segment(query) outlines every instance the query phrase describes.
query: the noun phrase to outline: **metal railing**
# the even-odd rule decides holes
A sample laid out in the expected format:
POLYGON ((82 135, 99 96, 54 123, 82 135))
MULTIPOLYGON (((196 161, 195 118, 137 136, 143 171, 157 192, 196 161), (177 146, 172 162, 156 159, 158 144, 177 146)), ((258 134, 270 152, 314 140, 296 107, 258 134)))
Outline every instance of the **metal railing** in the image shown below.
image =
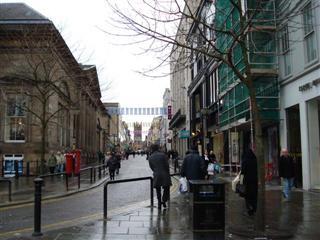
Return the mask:
POLYGON ((12 184, 10 179, 2 178, 1 177, 0 182, 7 182, 8 184, 8 199, 11 203, 12 199, 12 188, 11 184, 12 184))
POLYGON ((108 192, 108 185, 112 184, 130 182, 141 181, 146 180, 150 180, 150 204, 152 208, 154 205, 154 200, 153 183, 153 179, 150 175, 149 177, 143 177, 137 178, 125 179, 109 181, 104 185, 104 200, 103 198, 104 204, 103 202, 104 210, 104 219, 107 219, 107 210, 108 192))
POLYGON ((231 163, 227 164, 220 164, 221 166, 222 168, 223 166, 224 172, 229 172, 229 174, 231 177, 232 173, 236 173, 236 174, 240 172, 241 166, 240 164, 231 163), (232 170, 236 169, 235 170, 235 171, 232 170))
MULTIPOLYGON (((80 169, 79 173, 73 175, 77 177, 77 181, 78 189, 80 189, 81 183, 81 173, 86 171, 90 171, 90 184, 96 182, 96 169, 98 169, 98 176, 100 180, 102 176, 102 170, 107 166, 104 164, 99 164, 101 165, 92 166, 80 169)), ((65 172, 59 172, 61 173, 57 173, 40 175, 39 174, 38 178, 42 178, 43 180, 46 178, 50 177, 59 176, 63 175, 65 178, 65 184, 67 192, 69 189, 69 178, 70 178, 72 174, 69 174, 65 172)))

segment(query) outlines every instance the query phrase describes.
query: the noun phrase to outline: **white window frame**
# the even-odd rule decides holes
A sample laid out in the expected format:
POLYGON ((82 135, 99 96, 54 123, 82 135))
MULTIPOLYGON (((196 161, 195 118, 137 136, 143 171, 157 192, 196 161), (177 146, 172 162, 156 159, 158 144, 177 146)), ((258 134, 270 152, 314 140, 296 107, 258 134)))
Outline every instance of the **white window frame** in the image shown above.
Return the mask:
POLYGON ((304 51, 305 63, 307 67, 310 65, 311 65, 318 60, 318 56, 317 41, 315 32, 314 19, 315 15, 314 14, 312 3, 312 1, 307 2, 302 9, 302 15, 301 13, 302 19, 303 30, 304 40, 304 51), (312 17, 311 15, 312 26, 311 26, 309 31, 307 33, 306 31, 305 12, 306 8, 310 8, 311 13, 312 17), (313 38, 314 48, 316 52, 315 51, 315 56, 314 58, 309 60, 308 57, 308 45, 307 41, 312 38, 313 38))
MULTIPOLYGON (((11 140, 9 135, 8 137, 7 135, 7 131, 10 126, 10 124, 8 121, 9 119, 14 118, 23 118, 24 120, 24 132, 26 129, 26 113, 24 110, 24 115, 20 116, 9 116, 7 115, 8 111, 8 103, 6 103, 5 112, 5 120, 4 137, 4 142, 9 143, 25 143, 26 141, 26 135, 24 135, 24 140, 11 140)), ((26 100, 26 99, 23 95, 19 94, 9 93, 7 95, 7 99, 12 97, 16 98, 15 99, 17 103, 17 98, 20 96, 24 98, 25 102, 26 100)))
POLYGON ((292 73, 292 62, 291 58, 290 39, 289 28, 288 23, 285 23, 282 27, 280 31, 281 36, 280 37, 280 46, 282 54, 283 72, 283 76, 286 77, 291 75, 292 73))

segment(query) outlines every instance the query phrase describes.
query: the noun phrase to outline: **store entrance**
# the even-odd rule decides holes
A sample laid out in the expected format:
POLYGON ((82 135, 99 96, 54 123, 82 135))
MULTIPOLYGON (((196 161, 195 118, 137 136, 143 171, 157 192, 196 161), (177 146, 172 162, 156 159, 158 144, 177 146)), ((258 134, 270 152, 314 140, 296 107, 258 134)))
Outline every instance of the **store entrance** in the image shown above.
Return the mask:
POLYGON ((294 158, 295 164, 295 186, 301 188, 302 186, 302 165, 301 144, 300 119, 300 112, 299 105, 296 105, 286 109, 287 119, 287 136, 288 148, 290 155, 294 158))

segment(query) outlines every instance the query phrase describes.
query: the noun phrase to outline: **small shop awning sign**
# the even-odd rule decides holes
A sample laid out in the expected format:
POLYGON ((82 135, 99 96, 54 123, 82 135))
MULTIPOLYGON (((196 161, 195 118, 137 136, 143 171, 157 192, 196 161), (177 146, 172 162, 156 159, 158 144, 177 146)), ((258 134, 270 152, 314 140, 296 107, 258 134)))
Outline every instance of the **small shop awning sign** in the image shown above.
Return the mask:
POLYGON ((181 130, 177 133, 179 133, 178 136, 178 137, 182 139, 189 138, 190 135, 190 131, 188 130, 181 130))

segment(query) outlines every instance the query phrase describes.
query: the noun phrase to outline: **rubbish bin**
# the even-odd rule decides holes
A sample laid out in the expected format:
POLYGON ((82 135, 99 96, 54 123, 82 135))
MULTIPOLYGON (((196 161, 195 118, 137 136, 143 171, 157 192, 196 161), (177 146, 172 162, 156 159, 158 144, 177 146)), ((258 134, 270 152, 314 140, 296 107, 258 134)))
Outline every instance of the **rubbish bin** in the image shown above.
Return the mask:
POLYGON ((189 182, 193 190, 193 230, 196 232, 218 232, 224 235, 225 227, 225 184, 226 182, 221 179, 215 179, 211 180, 190 180, 189 182))

